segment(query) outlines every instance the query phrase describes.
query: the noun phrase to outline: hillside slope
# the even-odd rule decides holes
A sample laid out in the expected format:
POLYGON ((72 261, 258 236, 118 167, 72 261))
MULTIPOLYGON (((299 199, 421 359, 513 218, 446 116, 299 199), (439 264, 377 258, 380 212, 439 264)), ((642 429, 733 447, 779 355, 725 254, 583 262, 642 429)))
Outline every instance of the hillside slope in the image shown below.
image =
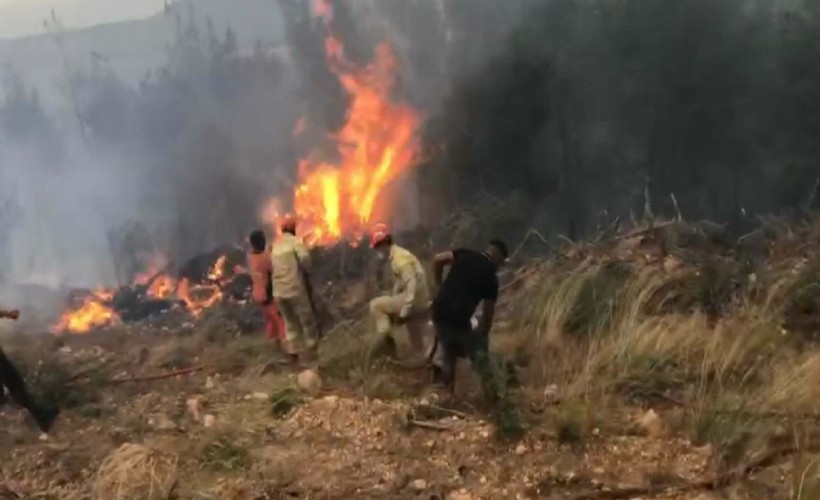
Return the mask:
MULTIPOLYGON (((164 13, 160 13, 147 19, 108 24, 80 30, 65 32, 64 43, 70 62, 74 66, 89 65, 93 53, 103 57, 119 76, 131 81, 141 78, 147 71, 160 65, 165 57, 165 47, 173 38, 176 30, 174 16, 164 13)), ((186 24, 192 11, 199 28, 204 31, 207 19, 211 19, 216 33, 223 37, 228 25, 236 32, 240 49, 249 50, 258 41, 267 46, 280 44, 284 36, 283 22, 276 3, 270 0, 199 0, 195 2, 179 2, 175 8, 179 9, 186 24)), ((62 62, 55 38, 52 34, 45 34, 13 40, 0 41, 0 67, 9 67, 42 89, 47 90, 62 74, 62 62)))

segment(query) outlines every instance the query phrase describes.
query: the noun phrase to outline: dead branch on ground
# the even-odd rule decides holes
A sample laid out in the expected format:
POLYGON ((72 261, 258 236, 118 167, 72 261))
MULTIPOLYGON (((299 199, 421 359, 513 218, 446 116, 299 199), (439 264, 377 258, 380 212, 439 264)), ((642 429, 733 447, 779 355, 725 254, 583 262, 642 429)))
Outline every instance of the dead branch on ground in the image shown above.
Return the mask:
POLYGON ((122 379, 111 379, 108 383, 113 385, 118 384, 136 382, 143 382, 160 380, 193 373, 204 370, 207 366, 198 366, 190 368, 183 369, 163 374, 143 377, 137 377, 122 379))
POLYGON ((700 490, 720 490, 758 470, 772 465, 785 458, 801 451, 815 452, 820 450, 820 442, 816 442, 802 449, 795 444, 786 445, 771 451, 756 460, 710 479, 688 482, 681 482, 641 487, 614 488, 586 493, 572 497, 575 500, 601 500, 626 499, 644 495, 682 493, 700 490))

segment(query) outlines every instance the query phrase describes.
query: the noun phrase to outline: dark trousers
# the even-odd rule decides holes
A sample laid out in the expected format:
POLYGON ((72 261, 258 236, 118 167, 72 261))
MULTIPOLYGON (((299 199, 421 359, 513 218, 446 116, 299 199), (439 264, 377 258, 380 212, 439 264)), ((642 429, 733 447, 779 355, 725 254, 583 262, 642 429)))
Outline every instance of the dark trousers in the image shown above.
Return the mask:
POLYGON ((455 374, 458 358, 466 358, 470 360, 473 370, 479 375, 485 396, 491 401, 497 401, 503 397, 506 391, 506 383, 502 372, 495 364, 490 356, 488 335, 476 332, 469 328, 454 328, 444 325, 434 323, 439 352, 435 357, 434 362, 440 370, 446 384, 453 390, 455 381, 455 374))
POLYGON ((39 417, 38 410, 38 406, 36 405, 26 389, 24 382, 18 371, 6 356, 4 352, 0 348, 0 401, 4 399, 3 391, 7 390, 16 403, 27 410, 36 418, 39 417))

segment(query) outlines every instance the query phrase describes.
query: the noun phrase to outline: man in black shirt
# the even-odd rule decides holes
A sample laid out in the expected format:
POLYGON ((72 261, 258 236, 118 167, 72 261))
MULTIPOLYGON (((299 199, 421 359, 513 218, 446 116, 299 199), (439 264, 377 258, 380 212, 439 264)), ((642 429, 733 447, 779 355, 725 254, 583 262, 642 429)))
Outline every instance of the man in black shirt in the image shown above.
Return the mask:
POLYGON ((503 241, 493 240, 484 253, 466 249, 458 249, 438 254, 435 258, 434 277, 439 290, 431 308, 438 346, 434 363, 437 376, 454 391, 456 360, 461 357, 469 358, 474 368, 482 378, 485 392, 489 392, 487 385, 495 375, 489 360, 489 343, 488 336, 492 326, 499 289, 497 270, 507 258, 507 248, 503 241), (473 317, 480 302, 484 304, 478 324, 474 328, 473 317), (446 266, 451 267, 446 279, 442 282, 443 271, 446 266))
MULTIPOLYGON (((24 381, 15 367, 8 359, 0 347, 0 407, 5 403, 5 390, 8 389, 9 393, 16 402, 21 406, 26 409, 35 420, 39 427, 44 433, 48 432, 59 413, 59 409, 41 406, 34 401, 26 389, 24 381)), ((19 311, 15 310, 7 311, 0 308, 0 318, 7 318, 16 321, 19 317, 19 311)))

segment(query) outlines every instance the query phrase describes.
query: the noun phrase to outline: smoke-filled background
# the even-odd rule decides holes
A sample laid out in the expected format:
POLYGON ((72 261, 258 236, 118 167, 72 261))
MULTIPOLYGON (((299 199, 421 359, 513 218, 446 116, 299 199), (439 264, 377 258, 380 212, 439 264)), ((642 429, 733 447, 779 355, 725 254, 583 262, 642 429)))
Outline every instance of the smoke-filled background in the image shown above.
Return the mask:
MULTIPOLYGON (((348 59, 366 65, 378 41, 388 41, 400 61, 395 99, 412 104, 425 119, 418 133, 424 146, 409 181, 421 196, 396 205, 424 226, 470 228, 452 239, 472 243, 492 235, 519 240, 531 226, 544 234, 583 238, 603 222, 643 217, 647 198, 657 216, 675 215, 673 197, 685 218, 708 218, 741 229, 758 214, 788 210, 819 202, 814 193, 820 169, 820 5, 807 0, 334 0, 330 28, 344 43, 348 59), (466 217, 472 224, 454 225, 453 217, 466 217)), ((0 104, 0 272, 5 283, 34 283, 52 286, 90 286, 128 281, 142 264, 139 256, 159 252, 178 262, 218 246, 239 243, 249 230, 265 222, 262 214, 274 196, 287 206, 297 177, 297 163, 311 151, 321 150, 344 121, 348 100, 324 56, 325 29, 307 0, 198 0, 168 3, 164 11, 148 19, 71 32, 62 25, 59 11, 46 19, 42 36, 0 42, 2 97, 0 104), (295 137, 293 132, 302 117, 313 124, 309 132, 295 137)))

